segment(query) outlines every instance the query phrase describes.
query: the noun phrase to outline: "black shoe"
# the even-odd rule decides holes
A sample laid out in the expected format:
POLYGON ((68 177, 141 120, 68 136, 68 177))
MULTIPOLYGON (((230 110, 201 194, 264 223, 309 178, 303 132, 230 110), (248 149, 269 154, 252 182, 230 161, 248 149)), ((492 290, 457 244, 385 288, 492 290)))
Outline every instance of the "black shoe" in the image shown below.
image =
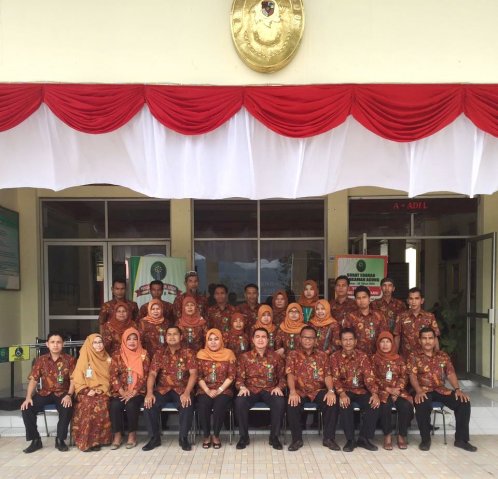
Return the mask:
POLYGON ((278 437, 273 437, 272 439, 271 437, 271 442, 273 449, 280 450, 284 449, 278 437))
POLYGON ((42 448, 43 447, 42 443, 41 438, 37 438, 37 439, 32 440, 31 444, 26 448, 22 451, 25 453, 31 453, 36 451, 42 448))
POLYGON ((64 440, 62 439, 56 438, 55 441, 55 446, 59 451, 64 452, 68 451, 69 449, 64 440))
POLYGON ((288 450, 291 451, 296 451, 303 447, 303 441, 301 440, 296 440, 298 441, 294 441, 288 446, 288 450))
POLYGON ((378 447, 372 443, 367 439, 360 436, 356 442, 356 446, 359 447, 366 449, 370 451, 377 451, 378 447))
POLYGON ((337 444, 334 439, 324 439, 323 442, 323 446, 327 447, 331 450, 336 451, 340 451, 340 447, 337 444))
POLYGON ((351 452, 354 450, 355 446, 355 445, 354 441, 350 440, 348 440, 344 446, 343 449, 344 452, 351 452))
POLYGON ((152 437, 142 448, 143 451, 149 451, 154 449, 155 448, 160 446, 161 444, 161 439, 158 437, 152 437))
POLYGON ((419 449, 422 451, 429 451, 431 446, 431 440, 426 440, 428 441, 422 441, 419 445, 419 449))
POLYGON ((101 450, 101 446, 100 445, 97 445, 93 446, 89 449, 92 451, 99 451, 101 450))
POLYGON ((237 449, 241 450, 246 448, 246 446, 250 444, 250 440, 249 437, 241 437, 236 445, 236 449, 237 449))
POLYGON ((454 444, 454 446, 465 450, 469 452, 475 452, 477 451, 477 447, 474 446, 468 442, 462 441, 455 441, 454 444))
POLYGON ((180 441, 180 447, 181 447, 183 451, 191 451, 192 449, 191 445, 188 439, 186 438, 181 438, 180 441))

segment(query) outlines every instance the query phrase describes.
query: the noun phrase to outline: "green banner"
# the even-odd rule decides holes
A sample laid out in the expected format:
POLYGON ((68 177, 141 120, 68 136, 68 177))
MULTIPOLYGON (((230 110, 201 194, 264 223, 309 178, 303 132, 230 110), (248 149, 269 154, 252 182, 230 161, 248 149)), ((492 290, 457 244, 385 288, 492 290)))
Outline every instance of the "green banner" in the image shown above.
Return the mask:
POLYGON ((350 286, 347 294, 353 298, 355 287, 362 285, 367 286, 370 290, 372 299, 380 298, 382 294, 380 282, 387 274, 387 256, 359 255, 341 255, 336 257, 336 277, 340 275, 346 275, 350 281, 350 286))

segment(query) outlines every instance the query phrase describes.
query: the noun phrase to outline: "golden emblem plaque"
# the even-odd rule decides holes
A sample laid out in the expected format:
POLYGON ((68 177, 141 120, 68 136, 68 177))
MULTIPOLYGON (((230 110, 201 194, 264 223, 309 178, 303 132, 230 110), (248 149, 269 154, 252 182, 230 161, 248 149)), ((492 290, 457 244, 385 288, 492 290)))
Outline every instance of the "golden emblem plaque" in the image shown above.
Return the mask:
POLYGON ((288 64, 295 54, 300 44, 304 29, 304 11, 303 0, 279 0, 267 1, 245 0, 234 0, 232 5, 231 18, 231 25, 232 37, 238 54, 249 67, 254 70, 267 73, 279 70, 288 64))

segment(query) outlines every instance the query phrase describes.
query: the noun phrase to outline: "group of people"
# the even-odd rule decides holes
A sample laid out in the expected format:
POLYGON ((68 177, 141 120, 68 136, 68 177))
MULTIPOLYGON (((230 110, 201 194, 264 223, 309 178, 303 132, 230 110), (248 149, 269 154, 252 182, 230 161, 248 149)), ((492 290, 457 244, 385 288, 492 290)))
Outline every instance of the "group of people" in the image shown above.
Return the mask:
POLYGON ((63 337, 57 333, 49 334, 47 340, 48 353, 37 359, 30 374, 26 398, 21 407, 30 445, 23 451, 30 453, 43 447, 36 426, 36 415, 46 404, 55 403, 59 413, 56 446, 61 451, 67 450, 66 440, 70 421, 76 446, 84 451, 97 451, 105 444, 116 450, 122 446, 127 418, 126 448, 136 447, 139 412, 143 407, 149 438, 142 448, 146 452, 161 445, 161 410, 168 403, 174 403, 179 413, 179 445, 184 451, 192 450, 188 437, 196 408, 203 436, 202 448, 221 448, 220 432, 227 412, 233 405, 239 430, 238 450, 249 446, 249 411, 258 402, 264 402, 270 409, 270 445, 275 449, 283 449, 279 437, 285 412, 292 435, 289 452, 302 448, 303 410, 306 403, 313 403, 323 419, 323 445, 334 451, 341 449, 334 438, 339 418, 347 440, 342 450, 348 452, 360 447, 373 451, 378 449, 372 441, 379 421, 384 435, 383 448, 393 450, 392 408, 398 415, 397 448, 406 449, 408 429, 414 412, 421 435, 420 450, 430 450, 432 401, 437 401, 454 410, 456 421, 455 446, 468 451, 477 450, 469 441, 470 400, 462 391, 449 356, 439 349, 439 328, 433 315, 422 309, 424 298, 420 288, 409 289, 408 306, 393 297, 395 288, 392 279, 384 278, 381 283, 383 297, 372 302, 368 287, 358 285, 354 292, 354 300, 348 297, 349 279, 345 276, 336 277, 334 300, 319 299, 317 282, 306 280, 298 302, 289 303, 287 293, 281 289, 272 296, 272 305, 258 304, 258 286, 250 283, 245 289, 246 302, 235 308, 228 303, 228 288, 220 284, 214 288, 214 305, 197 292, 198 274, 193 271, 185 276, 186 292, 178 295, 172 305, 162 300, 163 284, 157 280, 150 284, 151 301, 140 308, 125 298, 125 283, 117 280, 113 285, 113 299, 103 305, 99 316, 100 332, 87 336, 77 360, 63 352, 63 337), (359 409, 362 416, 359 434, 355 440, 354 409, 359 409))

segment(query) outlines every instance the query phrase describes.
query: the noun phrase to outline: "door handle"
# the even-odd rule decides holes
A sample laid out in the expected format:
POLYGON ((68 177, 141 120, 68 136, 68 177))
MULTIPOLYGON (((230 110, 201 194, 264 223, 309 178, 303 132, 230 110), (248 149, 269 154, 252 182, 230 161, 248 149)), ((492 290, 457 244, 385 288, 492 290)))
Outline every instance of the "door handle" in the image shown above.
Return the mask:
POLYGON ((495 324, 495 319, 494 308, 490 308, 489 310, 488 308, 488 320, 489 324, 495 324))

